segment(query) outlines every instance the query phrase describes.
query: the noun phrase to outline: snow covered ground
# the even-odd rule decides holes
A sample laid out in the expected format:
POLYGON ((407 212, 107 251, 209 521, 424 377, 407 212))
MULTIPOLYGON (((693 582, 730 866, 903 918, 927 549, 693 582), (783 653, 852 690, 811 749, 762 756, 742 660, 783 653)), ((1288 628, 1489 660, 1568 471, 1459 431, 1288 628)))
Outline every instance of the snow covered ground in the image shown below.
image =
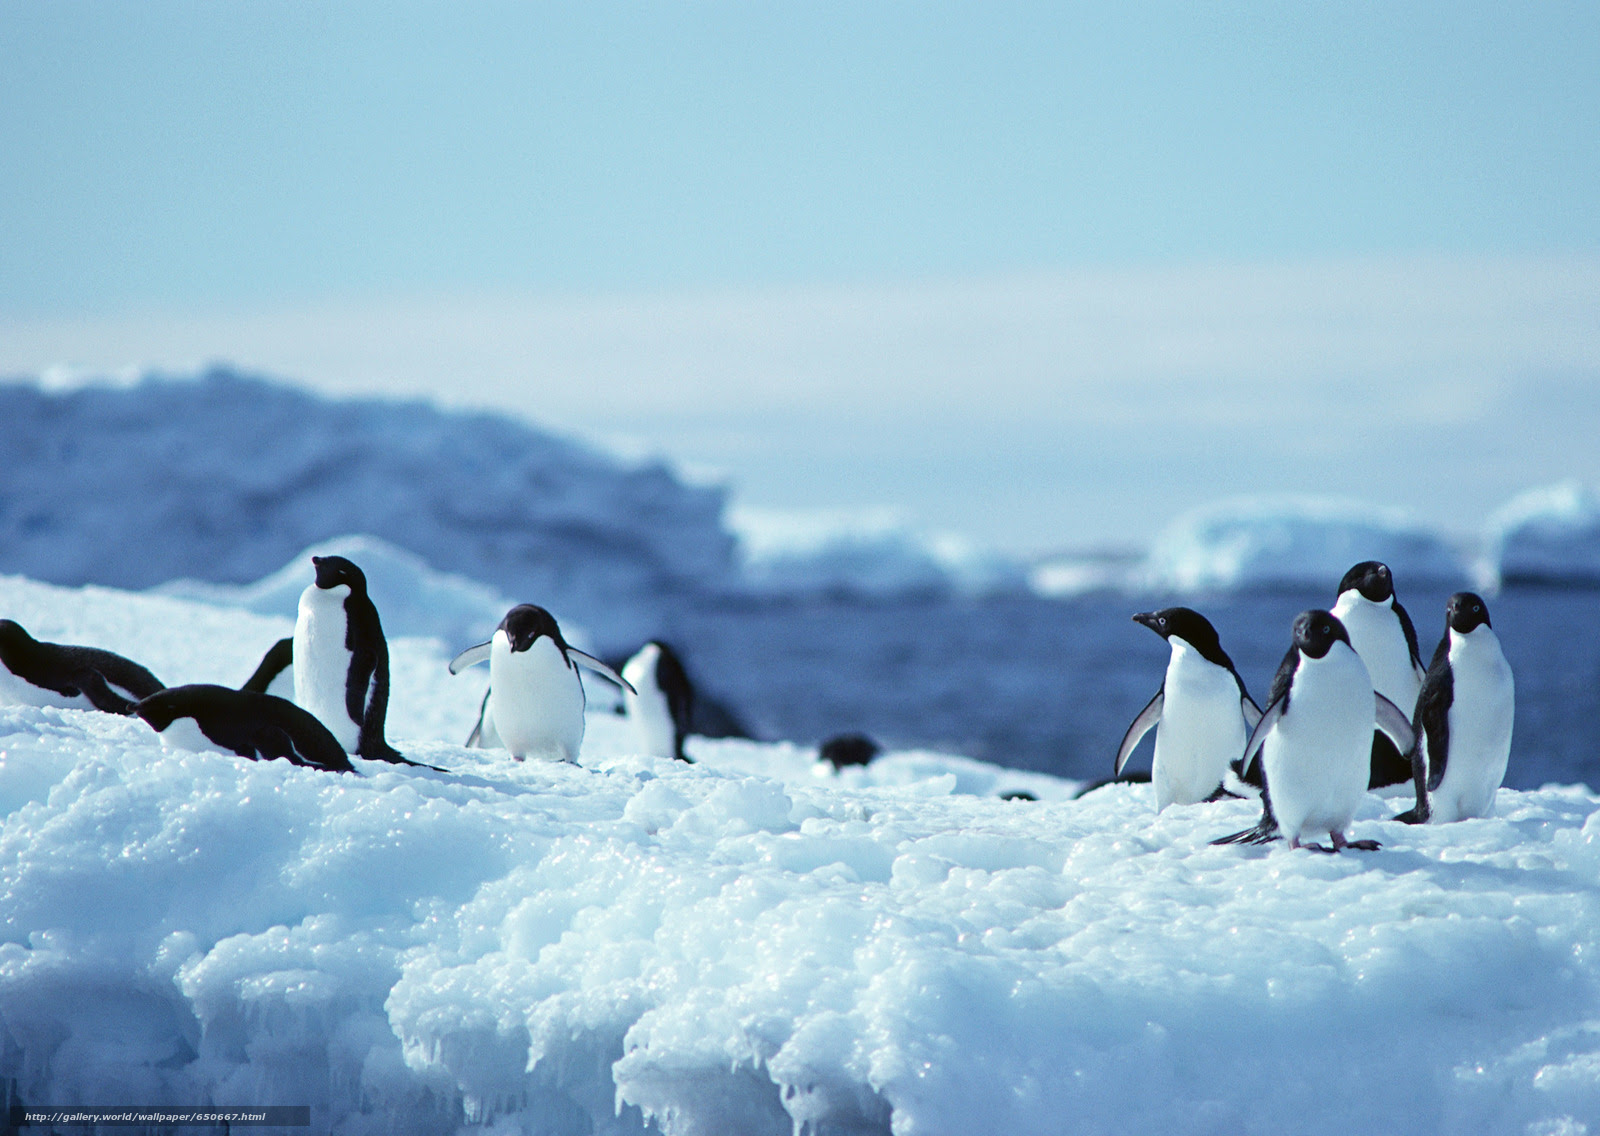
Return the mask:
MULTIPOLYGON (((1382 852, 1338 856, 1208 845, 1254 819, 1245 801, 1154 812, 1147 786, 1117 786, 1071 801, 1072 783, 932 754, 899 754, 837 775, 798 746, 695 741, 693 767, 632 755, 623 721, 593 713, 580 767, 510 762, 501 753, 460 749, 482 691, 482 675, 447 676, 441 641, 397 639, 390 738, 447 774, 366 764, 347 777, 216 753, 169 752, 141 722, 87 712, 0 707, 0 1071, 27 1104, 311 1104, 314 1131, 356 1133, 899 1133, 1584 1133, 1600 1124, 1600 799, 1580 788, 1502 791, 1495 818, 1419 830, 1387 821, 1401 801, 1368 796, 1354 834, 1384 841, 1382 852), (1039 802, 999 800, 1006 788, 1029 788, 1039 802)), ((167 682, 242 681, 288 620, 158 596, 58 587, 0 578, 0 611, 46 639, 90 643, 134 655, 167 682)))

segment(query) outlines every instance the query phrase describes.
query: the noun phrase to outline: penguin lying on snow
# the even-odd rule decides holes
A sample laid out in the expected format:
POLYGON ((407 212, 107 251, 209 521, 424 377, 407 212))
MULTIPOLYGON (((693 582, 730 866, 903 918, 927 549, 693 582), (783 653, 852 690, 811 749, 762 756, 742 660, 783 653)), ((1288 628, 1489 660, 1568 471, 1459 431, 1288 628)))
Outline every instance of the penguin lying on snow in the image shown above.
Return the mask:
POLYGON ((1114 776, 1120 778, 1129 756, 1152 726, 1157 730, 1151 776, 1159 812, 1172 804, 1191 804, 1217 798, 1222 792, 1230 762, 1243 752, 1248 733, 1261 718, 1261 711, 1251 698, 1211 623, 1201 614, 1182 606, 1133 615, 1133 619, 1165 638, 1172 650, 1161 688, 1128 727, 1115 757, 1114 776))
POLYGON ((315 580, 301 595, 292 646, 295 702, 323 723, 347 752, 371 759, 411 765, 383 738, 390 682, 388 649, 377 610, 368 595, 365 575, 353 562, 338 556, 313 557, 315 580))
POLYGON ((1506 769, 1513 727, 1515 697, 1513 676, 1492 628, 1486 603, 1475 593, 1459 592, 1448 600, 1445 630, 1423 682, 1413 724, 1419 740, 1412 762, 1417 805, 1394 819, 1414 823, 1442 823, 1489 815, 1506 769))
POLYGON ((1404 714, 1374 688, 1366 667, 1351 646, 1345 626, 1328 611, 1312 610, 1302 613, 1293 624, 1294 641, 1274 677, 1269 704, 1246 744, 1243 760, 1247 771, 1259 749, 1263 778, 1263 813, 1256 827, 1212 841, 1216 844, 1269 842, 1282 832, 1292 846, 1333 853, 1347 847, 1376 851, 1377 841, 1347 841, 1344 834, 1366 791, 1370 768, 1371 735, 1375 725, 1390 737, 1400 751, 1409 755, 1415 740, 1404 714), (1332 848, 1302 841, 1320 832, 1329 834, 1332 848))
MULTIPOLYGON (((1344 624, 1351 645, 1367 667, 1374 689, 1396 705, 1408 711, 1415 706, 1424 675, 1414 623, 1395 595, 1391 570, 1382 562, 1368 561, 1355 564, 1342 578, 1332 614, 1344 624)), ((1371 741, 1369 789, 1401 783, 1411 779, 1411 763, 1382 732, 1375 732, 1371 741)))
POLYGON ((695 692, 680 659, 670 646, 659 640, 650 640, 622 668, 621 676, 632 686, 622 692, 626 713, 642 753, 688 761, 683 748, 692 721, 695 692))
POLYGON ((580 664, 608 678, 628 692, 638 694, 629 682, 601 661, 567 644, 550 612, 533 604, 519 604, 509 611, 490 640, 464 650, 449 665, 450 674, 457 674, 466 668, 488 660, 491 679, 481 707, 479 720, 465 744, 469 747, 505 747, 518 761, 530 755, 576 763, 584 734, 586 698, 578 669, 580 664))
POLYGON ((351 772, 352 766, 341 744, 317 718, 294 704, 276 696, 212 685, 200 684, 165 689, 139 702, 133 712, 154 728, 168 745, 191 750, 221 749, 252 759, 284 758, 296 764, 330 771, 351 772))
POLYGON ((163 689, 165 685, 141 665, 107 650, 37 641, 17 623, 8 619, 0 622, 0 703, 92 709, 122 715, 132 715, 135 703, 163 689))

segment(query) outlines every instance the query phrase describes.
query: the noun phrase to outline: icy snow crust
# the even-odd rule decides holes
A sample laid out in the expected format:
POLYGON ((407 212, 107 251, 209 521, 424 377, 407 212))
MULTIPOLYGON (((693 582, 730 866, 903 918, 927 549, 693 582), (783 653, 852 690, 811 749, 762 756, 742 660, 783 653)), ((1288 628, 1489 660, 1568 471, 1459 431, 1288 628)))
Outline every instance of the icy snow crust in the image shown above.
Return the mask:
MULTIPOLYGON (((592 715, 581 767, 461 749, 482 683, 448 676, 435 641, 396 642, 393 741, 446 774, 367 763, 352 777, 210 753, 169 752, 139 721, 74 710, 0 707, 0 1070, 27 1103, 311 1103, 314 1132, 678 1133, 1579 1132, 1600 1113, 1600 799, 1578 788, 1501 793, 1495 818, 1420 829, 1384 821, 1403 802, 1368 795, 1351 833, 1384 841, 1381 853, 1339 855, 1210 847, 1206 841, 1255 820, 1248 801, 1155 811, 1147 786, 1113 786, 1072 802, 1070 784, 1031 774, 1040 803, 999 801, 1003 770, 930 754, 904 754, 837 777, 797 746, 694 742, 695 766, 628 755, 621 720, 592 715)), ((288 621, 104 589, 66 590, 0 578, 0 608, 42 635, 134 653, 166 681, 241 680, 288 621)))

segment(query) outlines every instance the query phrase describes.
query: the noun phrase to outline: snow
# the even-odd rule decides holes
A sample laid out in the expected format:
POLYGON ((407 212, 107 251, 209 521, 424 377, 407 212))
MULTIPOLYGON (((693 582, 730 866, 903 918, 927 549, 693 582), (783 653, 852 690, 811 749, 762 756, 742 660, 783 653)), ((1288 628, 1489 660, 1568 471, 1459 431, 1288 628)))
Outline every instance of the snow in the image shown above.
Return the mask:
POLYGON ((1488 569, 1485 582, 1489 587, 1510 583, 1550 583, 1592 585, 1600 583, 1600 501, 1574 480, 1524 492, 1496 510, 1486 521, 1484 539, 1488 569))
MULTIPOLYGON (((895 754, 836 775, 802 747, 693 739, 694 766, 631 754, 624 720, 594 713, 578 767, 463 749, 483 680, 448 674, 436 639, 396 639, 390 739, 446 774, 365 762, 346 776, 210 752, 168 752, 142 722, 73 709, 0 708, 0 1071, 28 1104, 311 1104, 314 1130, 343 1133, 825 1133, 1582 1133, 1600 1114, 1600 799, 1580 787, 1501 792, 1493 818, 1416 829, 1388 821, 1403 799, 1366 796, 1351 835, 1383 840, 1383 852, 1337 856, 1208 844, 1255 819, 1250 801, 1155 810, 1148 786, 1113 786, 1072 801, 1072 784, 937 754, 895 754), (1003 787, 1032 787, 1040 802, 998 800, 1003 787)), ((137 657, 166 681, 242 681, 288 619, 159 596, 59 587, 0 577, 0 609, 44 638, 105 646, 137 657)))
MULTIPOLYGON (((318 542, 296 553, 281 569, 250 585, 230 585, 190 579, 174 580, 152 589, 153 593, 295 619, 301 594, 314 580, 312 556, 343 556, 361 567, 387 636, 435 637, 460 647, 487 640, 514 602, 493 588, 455 574, 437 572, 417 556, 376 537, 354 534, 318 542)), ((580 628, 561 623, 567 639, 582 641, 580 628)))
POLYGON ((1399 580, 1451 584, 1467 579, 1463 561, 1443 537, 1418 524, 1403 510, 1379 507, 1348 499, 1281 495, 1224 499, 1180 516, 1157 537, 1137 577, 1144 588, 1181 593, 1296 585, 1328 586, 1336 584, 1350 566, 1364 560, 1380 560, 1390 565, 1399 580))

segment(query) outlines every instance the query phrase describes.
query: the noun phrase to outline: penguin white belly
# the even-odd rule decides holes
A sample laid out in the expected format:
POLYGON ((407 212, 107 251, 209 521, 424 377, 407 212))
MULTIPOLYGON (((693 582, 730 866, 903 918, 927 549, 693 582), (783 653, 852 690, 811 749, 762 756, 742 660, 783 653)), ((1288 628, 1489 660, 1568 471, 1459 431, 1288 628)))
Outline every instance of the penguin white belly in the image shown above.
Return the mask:
POLYGON ((1171 804, 1191 804, 1206 800, 1222 783, 1230 761, 1242 753, 1247 739, 1241 707, 1241 694, 1235 678, 1225 669, 1209 662, 1187 643, 1173 638, 1172 653, 1163 686, 1163 706, 1155 743, 1151 775, 1159 812, 1171 804))
POLYGON ((164 748, 170 750, 199 751, 221 751, 221 747, 206 737, 193 718, 176 718, 159 735, 164 748))
POLYGON ((1388 602, 1375 604, 1356 592, 1345 592, 1331 611, 1345 625, 1351 645, 1366 665, 1374 690, 1389 699, 1406 715, 1412 715, 1422 683, 1411 660, 1410 647, 1398 617, 1388 602))
POLYGON ((1372 685, 1361 659, 1345 644, 1336 642, 1323 659, 1302 659, 1292 687, 1289 708, 1262 744, 1262 755, 1273 811, 1285 836, 1303 840, 1345 830, 1364 795, 1369 777, 1371 739, 1374 727, 1374 703, 1372 685))
POLYGON ((575 666, 569 666, 556 644, 547 637, 538 638, 526 651, 512 652, 507 638, 502 630, 493 637, 490 659, 491 677, 487 714, 502 745, 517 758, 534 756, 576 763, 584 734, 585 694, 575 666))
POLYGON ((94 709, 92 702, 82 694, 69 697, 48 689, 36 686, 12 672, 0 663, 0 705, 16 705, 38 707, 52 707, 82 709, 94 709))
POLYGON ((351 589, 343 584, 331 589, 309 586, 301 596, 293 640, 294 701, 321 721, 347 752, 354 753, 359 743, 360 726, 348 716, 346 690, 353 652, 346 647, 347 629, 344 601, 351 589))
POLYGON ((1465 635, 1453 634, 1449 658, 1452 675, 1453 701, 1448 711, 1449 733, 1448 752, 1444 776, 1438 788, 1430 794, 1431 820, 1436 824, 1490 815, 1497 791, 1505 774, 1512 735, 1514 714, 1514 684, 1509 666, 1493 633, 1479 636, 1481 628, 1465 635))
POLYGON ((628 718, 640 753, 660 757, 673 757, 675 752, 676 733, 666 696, 652 684, 643 687, 631 676, 625 676, 640 690, 637 695, 624 691, 623 696, 628 718))

